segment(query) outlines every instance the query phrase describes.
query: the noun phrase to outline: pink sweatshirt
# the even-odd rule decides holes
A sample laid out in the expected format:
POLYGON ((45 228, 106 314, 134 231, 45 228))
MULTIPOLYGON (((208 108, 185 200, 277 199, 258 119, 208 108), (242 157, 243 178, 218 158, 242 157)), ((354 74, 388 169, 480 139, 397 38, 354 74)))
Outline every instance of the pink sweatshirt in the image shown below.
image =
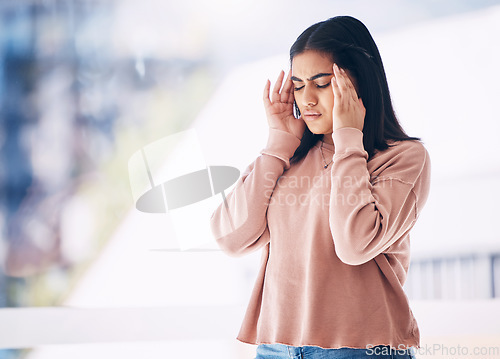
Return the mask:
POLYGON ((336 130, 333 135, 334 146, 324 143, 322 151, 326 162, 334 161, 325 169, 319 143, 314 146, 303 160, 290 166, 290 160, 301 140, 285 131, 270 129, 267 145, 245 170, 234 188, 211 216, 211 229, 219 246, 227 255, 240 256, 262 248, 261 265, 237 340, 250 344, 279 343, 296 346, 312 345, 327 348, 365 348, 369 345, 390 345, 395 348, 420 347, 420 332, 402 287, 407 275, 410 257, 410 230, 414 225, 427 199, 430 185, 430 162, 427 150, 419 141, 390 141, 394 146, 378 153, 367 163, 368 155, 363 146, 363 132, 355 128, 347 127, 336 130))

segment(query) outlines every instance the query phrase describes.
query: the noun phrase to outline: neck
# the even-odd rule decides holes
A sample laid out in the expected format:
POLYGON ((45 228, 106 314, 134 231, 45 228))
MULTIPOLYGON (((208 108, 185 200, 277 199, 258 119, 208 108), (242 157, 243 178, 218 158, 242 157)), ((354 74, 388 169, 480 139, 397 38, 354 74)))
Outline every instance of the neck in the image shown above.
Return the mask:
POLYGON ((328 133, 330 134, 324 134, 322 140, 325 143, 333 145, 333 140, 332 133, 328 133))

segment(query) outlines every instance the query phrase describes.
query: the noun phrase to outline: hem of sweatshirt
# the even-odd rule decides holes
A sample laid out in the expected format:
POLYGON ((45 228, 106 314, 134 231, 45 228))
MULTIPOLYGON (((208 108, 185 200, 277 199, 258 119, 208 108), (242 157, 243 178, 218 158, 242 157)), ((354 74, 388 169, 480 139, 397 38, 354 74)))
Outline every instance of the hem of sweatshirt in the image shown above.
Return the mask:
POLYGON ((276 129, 270 128, 269 133, 267 144, 265 148, 260 151, 260 153, 276 157, 284 161, 285 165, 285 169, 290 169, 290 159, 301 142, 296 136, 288 132, 276 129))
MULTIPOLYGON (((366 346, 353 344, 336 344, 324 346, 317 344, 304 344, 296 345, 298 344, 293 344, 287 341, 273 341, 269 342, 256 340, 252 340, 244 339, 238 336, 236 339, 243 343, 255 345, 266 344, 281 344, 291 346, 317 346, 324 349, 338 349, 342 348, 365 349, 370 349, 366 346)), ((381 345, 387 346, 391 346, 395 351, 401 347, 395 346, 385 341, 381 341, 376 344, 370 342, 370 348, 381 345)), ((409 348, 420 349, 421 345, 419 341, 418 342, 408 343, 402 343, 397 345, 405 345, 407 349, 409 348)))

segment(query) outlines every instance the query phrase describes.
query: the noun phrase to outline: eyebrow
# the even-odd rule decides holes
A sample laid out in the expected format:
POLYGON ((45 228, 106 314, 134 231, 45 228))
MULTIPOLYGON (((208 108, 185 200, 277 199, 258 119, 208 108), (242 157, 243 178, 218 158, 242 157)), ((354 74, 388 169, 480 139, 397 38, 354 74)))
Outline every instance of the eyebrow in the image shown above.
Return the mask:
MULTIPOLYGON (((319 78, 329 76, 334 74, 331 73, 321 73, 317 74, 306 80, 311 81, 312 81, 319 78)), ((291 79, 293 81, 303 82, 303 80, 294 76, 292 76, 291 79)))

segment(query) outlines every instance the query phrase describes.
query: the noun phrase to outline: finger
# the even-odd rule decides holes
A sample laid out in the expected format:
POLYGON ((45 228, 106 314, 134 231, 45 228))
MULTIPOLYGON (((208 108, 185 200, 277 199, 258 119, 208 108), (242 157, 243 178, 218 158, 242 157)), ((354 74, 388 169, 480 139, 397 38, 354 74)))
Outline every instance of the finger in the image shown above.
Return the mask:
POLYGON ((359 97, 355 88, 353 86, 352 93, 352 99, 356 102, 358 102, 359 98, 359 97))
POLYGON ((351 106, 357 104, 358 97, 356 91, 352 82, 345 69, 340 69, 341 78, 339 82, 341 82, 340 88, 342 97, 343 98, 347 101, 346 106, 350 107, 351 106))
POLYGON ((280 102, 280 94, 279 94, 282 84, 284 75, 284 71, 282 69, 277 79, 272 92, 272 101, 273 103, 278 102, 280 102))
POLYGON ((348 75, 346 71, 344 69, 340 70, 343 72, 346 83, 348 88, 348 92, 349 92, 351 98, 356 102, 358 101, 358 96, 356 90, 353 83, 351 79, 348 75))
POLYGON ((338 68, 335 63, 333 66, 334 77, 333 75, 332 80, 332 88, 334 93, 334 97, 336 98, 340 98, 341 97, 341 93, 338 82, 338 77, 340 76, 338 72, 338 68))
MULTIPOLYGON (((294 95, 293 91, 292 91, 289 96, 287 103, 290 104, 292 104, 293 105, 295 101, 294 95)), ((293 108, 292 111, 293 113, 293 108)))
POLYGON ((348 88, 345 78, 345 76, 344 74, 336 64, 335 63, 336 69, 336 78, 337 82, 340 92, 341 96, 343 97, 347 94, 348 88))
POLYGON ((281 100, 282 102, 286 102, 288 100, 288 96, 290 93, 290 89, 292 88, 291 83, 291 71, 292 70, 288 71, 288 76, 287 74, 286 79, 282 89, 281 90, 281 100))
POLYGON ((284 86, 281 93, 281 101, 285 103, 290 103, 290 101, 294 102, 293 101, 293 100, 294 99, 290 100, 291 96, 293 99, 293 92, 292 89, 293 83, 291 80, 291 68, 286 78, 284 86))
POLYGON ((361 97, 357 99, 358 103, 358 104, 361 108, 362 109, 365 111, 366 111, 366 108, 365 108, 361 97))
POLYGON ((269 98, 270 86, 270 82, 269 78, 266 82, 266 84, 263 93, 263 97, 264 105, 266 106, 271 105, 271 102, 269 98))

